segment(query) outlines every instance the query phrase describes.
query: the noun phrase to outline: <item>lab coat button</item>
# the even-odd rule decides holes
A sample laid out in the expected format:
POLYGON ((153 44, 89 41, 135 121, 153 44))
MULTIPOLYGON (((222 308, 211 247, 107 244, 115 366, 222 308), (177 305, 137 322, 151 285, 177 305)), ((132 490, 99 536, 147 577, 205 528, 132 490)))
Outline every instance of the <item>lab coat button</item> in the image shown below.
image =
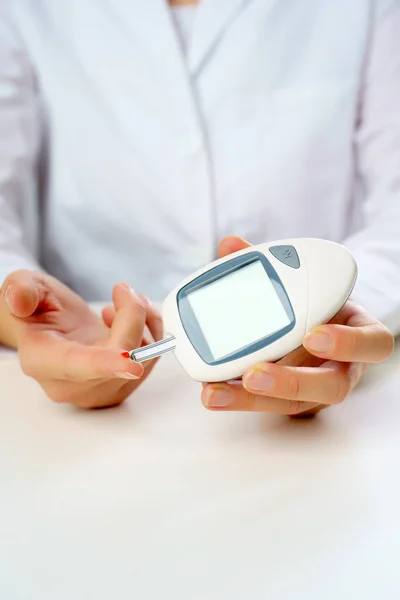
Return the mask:
POLYGON ((195 154, 201 150, 203 145, 201 136, 195 133, 191 133, 182 137, 181 144, 182 150, 185 155, 191 155, 195 154))

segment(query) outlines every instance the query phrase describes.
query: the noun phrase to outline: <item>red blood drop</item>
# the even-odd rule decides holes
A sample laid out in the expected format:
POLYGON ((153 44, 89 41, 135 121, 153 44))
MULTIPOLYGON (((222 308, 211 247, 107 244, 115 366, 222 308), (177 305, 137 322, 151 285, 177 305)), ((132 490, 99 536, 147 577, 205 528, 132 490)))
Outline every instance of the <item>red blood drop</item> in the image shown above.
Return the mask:
POLYGON ((125 351, 121 353, 121 356, 125 358, 130 358, 130 353, 127 351, 125 351))

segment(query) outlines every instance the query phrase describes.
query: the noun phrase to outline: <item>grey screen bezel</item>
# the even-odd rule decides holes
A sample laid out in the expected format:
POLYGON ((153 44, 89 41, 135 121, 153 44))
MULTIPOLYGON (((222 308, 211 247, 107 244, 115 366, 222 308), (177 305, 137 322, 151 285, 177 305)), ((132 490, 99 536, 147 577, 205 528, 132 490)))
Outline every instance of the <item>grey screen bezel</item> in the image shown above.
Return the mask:
POLYGON ((259 252, 251 252, 231 259, 213 268, 199 276, 179 290, 177 297, 177 307, 183 328, 190 342, 200 357, 206 364, 214 366, 223 364, 251 354, 273 343, 294 329, 296 320, 292 305, 282 282, 275 270, 265 255, 259 252), (245 267, 256 261, 260 261, 272 283, 276 293, 285 310, 290 322, 287 326, 283 328, 217 360, 216 361, 205 338, 188 299, 189 294, 198 289, 226 276, 232 272, 245 267))

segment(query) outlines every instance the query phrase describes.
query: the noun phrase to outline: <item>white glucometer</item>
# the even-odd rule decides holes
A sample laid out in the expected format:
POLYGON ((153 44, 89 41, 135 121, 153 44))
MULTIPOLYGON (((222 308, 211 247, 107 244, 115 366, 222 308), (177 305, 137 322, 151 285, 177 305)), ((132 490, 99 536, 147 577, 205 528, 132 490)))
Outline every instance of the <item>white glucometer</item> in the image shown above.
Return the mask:
POLYGON ((202 382, 216 382, 240 377, 247 368, 261 361, 276 361, 300 346, 306 333, 311 329, 332 319, 349 298, 357 278, 357 266, 350 252, 341 245, 320 239, 292 239, 252 246, 211 263, 183 281, 164 301, 162 312, 167 337, 162 341, 130 352, 130 357, 139 363, 172 350, 181 365, 191 378, 202 382))

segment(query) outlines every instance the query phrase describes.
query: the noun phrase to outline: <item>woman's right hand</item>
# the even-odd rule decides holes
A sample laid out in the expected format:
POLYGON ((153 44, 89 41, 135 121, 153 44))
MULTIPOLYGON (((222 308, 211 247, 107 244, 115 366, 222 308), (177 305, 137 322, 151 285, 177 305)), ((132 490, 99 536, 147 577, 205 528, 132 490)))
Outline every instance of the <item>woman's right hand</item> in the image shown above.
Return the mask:
POLYGON ((55 402, 72 404, 85 409, 118 405, 148 376, 156 361, 139 364, 121 356, 121 352, 162 339, 163 332, 161 316, 146 298, 139 296, 126 284, 118 284, 113 291, 113 306, 103 309, 102 319, 94 313, 83 299, 53 277, 40 272, 18 271, 11 274, 3 284, 0 296, 0 343, 17 348, 23 371, 38 381, 48 396, 55 402))

